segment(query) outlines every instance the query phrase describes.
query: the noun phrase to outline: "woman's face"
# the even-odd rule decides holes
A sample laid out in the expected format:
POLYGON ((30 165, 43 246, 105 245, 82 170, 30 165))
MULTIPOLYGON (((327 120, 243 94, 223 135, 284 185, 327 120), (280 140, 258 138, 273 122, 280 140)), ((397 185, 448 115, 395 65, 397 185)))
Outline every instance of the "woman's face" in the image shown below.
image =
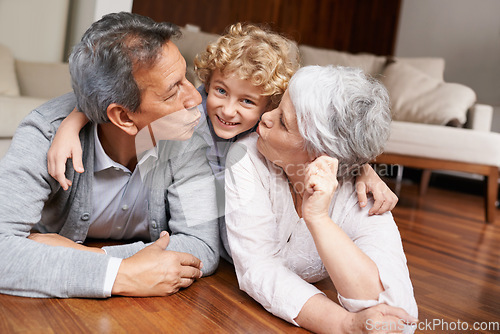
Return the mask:
POLYGON ((263 114, 259 125, 257 129, 259 136, 257 143, 257 147, 260 153, 264 155, 269 160, 281 167, 287 172, 288 167, 303 166, 310 160, 307 152, 304 147, 304 140, 300 134, 298 128, 295 110, 290 98, 287 90, 284 94, 278 108, 263 114))

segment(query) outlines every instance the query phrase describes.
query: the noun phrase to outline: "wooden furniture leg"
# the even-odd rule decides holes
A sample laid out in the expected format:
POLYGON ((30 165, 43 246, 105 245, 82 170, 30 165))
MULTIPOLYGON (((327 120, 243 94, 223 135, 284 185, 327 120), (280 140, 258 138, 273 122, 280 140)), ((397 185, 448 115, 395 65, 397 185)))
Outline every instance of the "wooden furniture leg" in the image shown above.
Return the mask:
POLYGON ((383 153, 373 162, 377 164, 393 164, 405 166, 412 168, 424 169, 420 186, 420 196, 423 196, 427 190, 429 178, 432 170, 447 170, 464 172, 477 174, 485 176, 486 180, 485 203, 485 218, 486 222, 490 223, 494 222, 497 208, 495 204, 498 194, 498 186, 499 168, 495 166, 482 165, 463 162, 443 160, 387 153, 383 153))
POLYGON ((495 167, 491 167, 488 175, 486 175, 486 199, 485 203, 486 221, 491 223, 495 221, 496 206, 496 202, 498 194, 498 182, 499 170, 495 167))

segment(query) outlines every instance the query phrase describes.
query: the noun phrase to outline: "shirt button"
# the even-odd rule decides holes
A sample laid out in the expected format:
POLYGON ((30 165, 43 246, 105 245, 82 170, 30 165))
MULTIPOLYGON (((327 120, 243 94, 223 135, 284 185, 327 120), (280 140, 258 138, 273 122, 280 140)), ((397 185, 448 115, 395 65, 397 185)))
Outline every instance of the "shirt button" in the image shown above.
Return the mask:
POLYGON ((152 223, 152 227, 156 229, 157 228, 157 224, 155 220, 153 220, 152 223))
POLYGON ((128 208, 128 204, 127 206, 126 204, 122 206, 122 210, 124 211, 128 210, 129 206, 128 208))
POLYGON ((83 241, 79 240, 75 241, 77 244, 83 244, 83 241))
POLYGON ((88 213, 83 213, 81 217, 81 220, 86 221, 88 221, 90 217, 90 214, 88 213))

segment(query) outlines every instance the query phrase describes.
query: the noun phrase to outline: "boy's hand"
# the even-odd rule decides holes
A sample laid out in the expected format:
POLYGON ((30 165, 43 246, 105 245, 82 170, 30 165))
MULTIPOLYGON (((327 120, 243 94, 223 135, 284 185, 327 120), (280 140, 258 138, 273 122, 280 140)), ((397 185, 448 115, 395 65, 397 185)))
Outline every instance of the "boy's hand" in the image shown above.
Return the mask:
POLYGON ((47 154, 48 170, 49 174, 57 181, 58 181, 64 190, 67 190, 73 183, 65 177, 66 165, 66 161, 71 158, 73 161, 73 166, 76 172, 83 173, 84 171, 82 160, 82 151, 80 141, 78 135, 74 138, 61 138, 57 133, 47 154))
POLYGON ((361 174, 356 177, 356 184, 355 186, 360 207, 365 207, 367 204, 367 194, 371 192, 374 198, 374 205, 369 211, 369 215, 381 214, 394 209, 398 201, 398 197, 393 193, 386 183, 382 181, 378 175, 369 164, 365 164, 361 169, 361 174))
POLYGON ((48 172, 61 186, 66 191, 72 183, 65 175, 67 159, 72 159, 75 171, 82 174, 84 171, 82 160, 82 150, 79 135, 80 130, 88 121, 84 114, 79 112, 75 108, 61 124, 58 129, 52 142, 51 146, 48 151, 47 156, 48 172))

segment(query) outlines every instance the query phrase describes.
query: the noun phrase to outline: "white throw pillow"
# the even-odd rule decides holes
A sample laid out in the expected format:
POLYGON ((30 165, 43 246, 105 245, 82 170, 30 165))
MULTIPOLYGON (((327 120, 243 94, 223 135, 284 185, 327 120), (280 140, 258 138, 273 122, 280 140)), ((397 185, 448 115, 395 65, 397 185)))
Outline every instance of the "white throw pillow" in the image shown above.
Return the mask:
POLYGON ((384 67, 386 58, 382 56, 377 56, 370 54, 354 54, 328 49, 324 49, 303 45, 299 45, 299 49, 302 66, 313 65, 317 65, 324 66, 328 65, 343 66, 361 68, 365 73, 377 78, 378 78, 384 67))
POLYGON ((461 124, 465 124, 467 110, 476 102, 476 94, 471 88, 457 83, 446 83, 431 77, 425 73, 405 63, 396 61, 390 64, 384 69, 381 81, 386 87, 390 96, 394 120, 422 123, 444 125, 457 122, 461 124))
POLYGON ((6 47, 0 44, 0 95, 11 96, 19 96, 20 94, 19 88, 16 75, 13 55, 11 51, 6 47))

